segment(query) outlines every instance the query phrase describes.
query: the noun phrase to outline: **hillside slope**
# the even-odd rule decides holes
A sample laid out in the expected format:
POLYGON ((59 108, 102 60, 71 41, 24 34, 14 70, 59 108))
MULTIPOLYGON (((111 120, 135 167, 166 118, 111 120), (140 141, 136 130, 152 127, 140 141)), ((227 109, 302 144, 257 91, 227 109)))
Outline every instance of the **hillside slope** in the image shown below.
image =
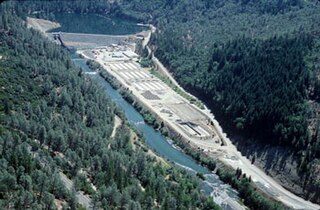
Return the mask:
POLYGON ((316 202, 320 202, 320 183, 316 181, 320 179, 319 162, 320 155, 319 128, 318 118, 319 114, 319 65, 320 5, 318 1, 289 1, 281 0, 265 1, 261 0, 257 1, 244 0, 234 1, 159 1, 149 3, 139 0, 134 1, 124 1, 123 12, 127 15, 148 20, 155 24, 159 29, 153 38, 152 43, 155 54, 171 71, 180 84, 203 100, 212 110, 233 140, 247 156, 258 160, 257 164, 279 180, 286 187, 299 194, 316 202), (255 149, 252 145, 258 145, 255 149), (280 159, 284 161, 275 161, 280 159))
POLYGON ((110 1, 101 8, 102 1, 97 1, 96 5, 89 1, 72 0, 55 7, 51 1, 44 3, 24 4, 21 11, 42 11, 39 16, 51 16, 53 12, 91 12, 119 16, 152 23, 158 28, 156 35, 152 37, 152 44, 155 54, 172 73, 182 86, 203 100, 211 109, 239 149, 249 157, 256 160, 256 164, 276 178, 287 188, 300 195, 319 203, 320 180, 319 153, 319 101, 320 95, 319 69, 320 2, 313 0, 257 0, 187 0, 183 1, 173 0, 126 0, 110 1))
POLYGON ((137 146, 133 147, 130 140, 130 128, 125 122, 119 127, 113 138, 111 135, 113 130, 115 113, 122 114, 101 89, 72 64, 67 53, 60 47, 50 42, 38 32, 27 29, 23 20, 18 17, 13 9, 7 5, 0 5, 0 125, 0 209, 61 209, 80 209, 75 197, 75 192, 67 190, 62 182, 60 174, 67 175, 75 184, 75 189, 80 190, 91 197, 93 207, 104 209, 156 209, 160 206, 166 209, 221 209, 199 191, 197 179, 170 165, 164 165, 145 152, 146 148, 137 146))

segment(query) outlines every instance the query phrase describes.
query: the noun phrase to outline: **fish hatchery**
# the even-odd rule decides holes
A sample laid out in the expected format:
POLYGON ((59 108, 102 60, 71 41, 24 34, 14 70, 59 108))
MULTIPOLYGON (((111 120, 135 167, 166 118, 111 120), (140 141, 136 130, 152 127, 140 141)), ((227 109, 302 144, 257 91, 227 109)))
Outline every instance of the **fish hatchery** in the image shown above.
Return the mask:
POLYGON ((214 140, 216 144, 220 144, 220 139, 217 137, 215 129, 208 117, 199 110, 199 108, 193 105, 187 100, 178 94, 162 81, 150 73, 149 69, 141 67, 139 63, 139 56, 132 51, 131 47, 123 45, 118 45, 114 44, 106 47, 101 47, 91 50, 83 51, 82 54, 92 57, 103 66, 106 71, 113 76, 123 85, 127 88, 151 111, 156 114, 158 118, 162 119, 166 125, 188 140, 192 139, 203 140, 214 140))

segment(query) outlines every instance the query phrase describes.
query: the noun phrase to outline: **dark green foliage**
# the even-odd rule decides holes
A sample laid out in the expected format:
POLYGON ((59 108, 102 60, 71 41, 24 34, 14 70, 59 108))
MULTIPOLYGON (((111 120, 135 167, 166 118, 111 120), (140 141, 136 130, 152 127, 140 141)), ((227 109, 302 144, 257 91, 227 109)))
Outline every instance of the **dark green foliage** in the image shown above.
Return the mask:
POLYGON ((142 58, 141 58, 140 62, 139 62, 142 67, 145 68, 153 66, 152 65, 152 61, 149 59, 144 57, 142 58))
POLYGON ((202 173, 198 173, 196 174, 200 179, 205 180, 205 178, 203 174, 202 173))
POLYGON ((32 153, 27 143, 20 139, 19 134, 11 133, 7 131, 0 136, 0 163, 1 167, 0 178, 0 208, 6 209, 10 208, 19 209, 40 209, 46 205, 46 209, 55 209, 53 202, 53 198, 68 200, 70 196, 67 192, 62 182, 58 177, 58 172, 55 166, 51 164, 51 167, 42 168, 39 161, 33 158, 32 153))
POLYGON ((261 14, 268 13, 275 15, 279 13, 284 13, 289 11, 294 8, 296 8, 298 9, 303 7, 304 3, 302 0, 272 0, 266 1, 268 0, 263 1, 259 1, 259 2, 251 0, 240 0, 241 5, 249 5, 253 7, 258 8, 258 10, 261 14))
POLYGON ((308 71, 305 69, 304 56, 311 45, 311 39, 304 36, 292 39, 284 37, 274 38, 264 41, 253 41, 249 39, 236 40, 214 50, 208 69, 205 74, 201 72, 196 77, 200 82, 189 86, 203 92, 206 96, 211 98, 229 119, 234 122, 234 127, 246 133, 264 138, 272 138, 275 144, 290 145, 296 148, 303 149, 307 146, 305 141, 306 135, 307 123, 305 119, 305 106, 304 101, 307 97, 306 89, 308 88, 310 76, 308 71), (206 74, 206 79, 201 76, 206 74))
POLYGON ((233 186, 233 187, 239 191, 239 195, 243 200, 244 204, 250 208, 250 209, 269 210, 279 210, 284 208, 279 204, 276 204, 269 199, 264 196, 258 191, 254 188, 250 180, 252 179, 248 178, 245 177, 245 174, 242 174, 241 170, 237 170, 236 172, 236 176, 228 171, 219 169, 217 171, 217 175, 219 175, 220 179, 228 183, 233 186))
MULTIPOLYGON (((316 97, 318 89, 318 79, 314 79, 311 70, 318 68, 308 67, 305 60, 306 56, 313 50, 314 42, 310 35, 301 34, 276 37, 264 40, 260 40, 248 38, 241 38, 222 44, 213 44, 208 64, 202 63, 200 58, 193 55, 197 52, 196 48, 192 48, 195 52, 178 50, 183 44, 179 46, 176 41, 177 37, 173 38, 172 32, 168 32, 169 36, 164 36, 158 40, 160 44, 156 54, 166 65, 170 66, 176 78, 182 85, 196 94, 208 103, 211 107, 232 130, 243 135, 250 136, 273 145, 288 146, 296 151, 304 151, 309 150, 308 157, 302 160, 305 166, 313 159, 309 157, 319 157, 319 147, 315 146, 311 149, 309 144, 317 145, 318 139, 315 135, 311 140, 308 133, 308 118, 307 113, 308 109, 309 87, 314 84, 315 90, 312 97, 316 97), (186 60, 189 56, 193 60, 186 60)), ((300 167, 299 171, 307 172, 307 167, 300 167)))
POLYGON ((0 6, 0 38, 1 42, 0 51, 6 55, 0 61, 0 86, 6 89, 1 88, 1 101, 7 101, 1 105, 0 120, 0 208, 29 209, 56 209, 54 198, 62 201, 64 206, 73 209, 77 208, 75 193, 66 191, 60 179, 59 169, 73 180, 76 188, 92 195, 93 206, 104 209, 116 208, 131 209, 156 209, 162 206, 178 209, 202 209, 209 206, 213 209, 220 209, 212 201, 200 193, 197 178, 170 166, 165 167, 139 148, 133 150, 130 140, 130 130, 125 121, 118 129, 114 138, 110 138, 114 124, 114 113, 119 111, 100 87, 96 85, 77 68, 73 65, 67 53, 34 30, 28 30, 21 20, 12 12, 0 6), (97 191, 92 190, 91 183, 96 187, 97 191), (3 20, 5 20, 7 29, 5 29, 3 20))
MULTIPOLYGON (((318 2, 276 0, 270 1, 261 0, 257 1, 246 0, 242 1, 194 1, 190 0, 181 2, 175 1, 158 1, 158 10, 152 13, 154 17, 154 22, 159 30, 152 38, 152 46, 155 50, 155 54, 171 71, 180 84, 206 102, 230 133, 253 137, 266 144, 288 146, 292 151, 304 153, 308 149, 307 157, 302 160, 305 166, 319 153, 319 147, 310 145, 319 145, 315 134, 309 135, 308 130, 310 119, 307 113, 315 111, 310 108, 308 100, 318 100, 319 86, 319 47, 315 44, 318 40, 320 20, 318 2)), ((139 11, 147 13, 148 9, 146 4, 138 8, 139 11)), ((308 167, 299 168, 306 172, 308 167)))
POLYGON ((95 193, 95 192, 92 187, 91 188, 90 182, 87 181, 87 178, 85 174, 78 174, 75 179, 74 183, 77 190, 81 190, 82 191, 86 194, 87 194, 91 195, 95 193))
POLYGON ((102 0, 97 0, 93 1, 87 0, 71 0, 67 1, 51 0, 37 1, 28 0, 24 1, 21 1, 17 4, 15 4, 15 8, 19 13, 24 15, 28 13, 33 13, 31 12, 38 11, 34 14, 41 15, 47 15, 52 12, 63 13, 73 12, 78 13, 95 13, 102 14, 107 12, 112 9, 116 10, 117 5, 108 3, 108 1, 102 0))
MULTIPOLYGON (((286 0, 259 1, 245 0, 191 0, 179 1, 157 0, 153 1, 137 0, 123 0, 120 4, 116 3, 101 5, 101 0, 94 3, 88 1, 66 1, 57 6, 54 2, 43 2, 37 1, 32 5, 26 3, 18 9, 18 13, 25 11, 43 10, 38 16, 46 16, 52 19, 50 12, 64 12, 68 11, 80 13, 96 12, 100 14, 108 13, 155 24, 160 30, 152 37, 155 53, 164 64, 171 69, 173 74, 183 86, 196 93, 210 104, 214 104, 211 108, 217 113, 223 113, 221 119, 234 130, 241 134, 253 136, 269 144, 287 146, 297 151, 301 159, 298 169, 304 173, 310 171, 310 162, 319 156, 319 124, 314 122, 317 131, 310 137, 307 131, 309 114, 313 112, 307 103, 308 98, 319 102, 320 83, 317 78, 319 69, 316 63, 318 57, 310 37, 316 40, 319 34, 320 18, 318 1, 286 0), (314 54, 312 59, 306 61, 306 55, 311 50, 314 54)), ((40 92, 51 97, 47 106, 55 108, 48 111, 64 110, 63 115, 73 110, 72 91, 62 87, 61 92, 51 91, 53 86, 65 87, 64 81, 53 78, 42 89, 33 84, 42 80, 24 83, 22 87, 28 87, 25 94, 17 94, 21 89, 14 85, 9 96, 1 93, 0 109, 8 114, 14 112, 17 105, 24 95, 29 99, 40 92), (19 96, 10 98, 12 94, 19 96)), ((20 129, 30 132, 30 136, 39 138, 40 144, 47 143, 52 150, 63 151, 71 144, 62 144, 67 139, 72 139, 72 146, 83 149, 84 143, 94 138, 84 135, 85 140, 78 146, 75 139, 82 138, 83 132, 74 139, 64 137, 65 132, 54 132, 46 122, 44 131, 30 122, 30 126, 24 126, 20 129), (39 135, 36 130, 41 130, 39 135)), ((78 152, 68 152, 68 157, 73 158, 77 164, 65 164, 68 172, 75 175, 79 168, 90 164, 90 155, 97 151, 95 146, 93 150, 79 152, 85 161, 75 157, 78 152)), ((88 112, 90 106, 80 106, 81 116, 73 121, 86 117, 85 127, 102 131, 93 115, 98 111, 94 108, 88 112)), ((175 201, 165 196, 159 203, 167 207, 174 206, 175 201)), ((3 15, 2 20, 4 29, 8 30, 10 20, 3 15)), ((191 152, 198 161, 203 162, 204 158, 200 156, 201 151, 191 152)), ((140 208, 140 204, 131 201, 126 203, 127 207, 140 208)), ((130 94, 126 94, 127 101, 134 101, 130 94)), ((18 121, 12 120, 11 125, 17 127, 18 121)), ((107 137, 112 129, 108 129, 103 137, 107 137)), ((43 51, 39 51, 37 56, 43 56, 43 51)), ((46 109, 39 103, 40 110, 46 109)), ((33 78, 39 78, 36 71, 33 78)), ((130 148, 126 148, 126 153, 130 153, 130 148)), ((38 108, 34 113, 40 113, 38 108)), ((121 148, 127 144, 120 144, 121 148)), ((56 123, 61 123, 60 118, 56 123)))

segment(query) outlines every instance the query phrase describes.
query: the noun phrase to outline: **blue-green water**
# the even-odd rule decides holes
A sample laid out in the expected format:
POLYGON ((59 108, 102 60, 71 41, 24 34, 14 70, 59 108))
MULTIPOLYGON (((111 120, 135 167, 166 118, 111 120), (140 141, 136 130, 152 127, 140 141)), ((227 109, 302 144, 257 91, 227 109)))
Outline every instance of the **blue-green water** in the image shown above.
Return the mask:
MULTIPOLYGON (((237 192, 233 190, 230 186, 223 183, 216 175, 211 172, 206 168, 196 163, 196 161, 168 142, 167 139, 158 132, 152 127, 144 123, 143 117, 130 104, 124 100, 119 92, 112 88, 110 84, 106 81, 98 74, 87 74, 95 81, 104 89, 106 93, 124 112, 126 116, 130 123, 136 127, 143 135, 148 146, 158 153, 158 154, 167 159, 173 162, 177 165, 183 168, 192 173, 204 173, 206 180, 201 183, 201 188, 205 194, 213 196, 216 202, 220 204, 224 209, 233 209, 221 200, 228 200, 224 197, 226 196, 233 200, 238 200, 237 192)), ((86 60, 82 59, 76 58, 72 56, 75 64, 83 69, 84 72, 93 72, 86 64, 86 60)))
POLYGON ((78 33, 98 34, 117 35, 122 35, 133 34, 142 31, 142 28, 138 26, 135 22, 120 18, 110 18, 105 16, 94 14, 85 14, 63 13, 55 13, 54 16, 54 21, 61 23, 61 27, 56 29, 51 30, 50 32, 55 32, 78 33))

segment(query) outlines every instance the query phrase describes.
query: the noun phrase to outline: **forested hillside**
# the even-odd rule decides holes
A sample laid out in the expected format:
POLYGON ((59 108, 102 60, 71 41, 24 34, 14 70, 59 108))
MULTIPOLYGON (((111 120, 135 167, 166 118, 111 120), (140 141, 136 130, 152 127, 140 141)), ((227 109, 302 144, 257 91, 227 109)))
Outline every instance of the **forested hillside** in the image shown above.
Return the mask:
POLYGON ((204 101, 214 113, 242 152, 251 157, 257 157, 257 163, 269 173, 279 179, 288 189, 320 203, 320 162, 319 158, 320 132, 319 116, 320 84, 319 78, 320 64, 320 2, 315 0, 224 0, 133 0, 101 1, 65 1, 56 7, 55 1, 27 3, 17 6, 20 15, 26 12, 38 16, 54 19, 53 12, 95 13, 125 17, 154 24, 158 29, 152 38, 151 46, 155 54, 172 73, 181 85, 204 101), (244 143, 240 143, 239 139, 244 139, 244 143))
MULTIPOLYGON (((319 138, 319 69, 320 3, 316 1, 290 1, 280 0, 266 1, 262 0, 256 1, 245 0, 233 1, 198 1, 194 0, 182 1, 157 1, 153 4, 137 0, 135 1, 124 1, 124 13, 140 18, 145 17, 158 27, 158 31, 153 38, 152 43, 156 55, 171 71, 180 84, 203 100, 211 109, 227 130, 228 134, 246 139, 248 145, 255 143, 281 148, 278 152, 270 152, 272 156, 264 158, 270 161, 282 157, 281 151, 285 150, 290 152, 283 154, 291 157, 287 160, 294 163, 295 169, 289 168, 284 169, 287 163, 278 165, 277 161, 271 161, 276 165, 275 172, 268 170, 274 166, 261 165, 270 173, 277 175, 284 171, 282 175, 286 182, 285 186, 316 201, 320 202, 319 192, 320 184, 312 180, 320 178, 319 163, 320 146, 319 138), (286 173, 296 174, 288 177, 286 173), (297 190, 297 182, 301 188, 297 190)), ((251 152, 245 152, 250 156, 265 156, 264 151, 256 151, 250 146, 251 152)), ((236 139, 232 138, 237 145, 236 139)))
POLYGON ((74 192, 68 191, 60 179, 59 172, 63 172, 75 182, 77 190, 81 190, 90 195, 93 201, 92 205, 97 208, 110 209, 219 209, 213 202, 199 192, 197 180, 172 166, 165 166, 151 156, 146 154, 144 149, 138 146, 133 147, 130 140, 130 129, 125 121, 117 131, 115 137, 111 137, 114 124, 115 113, 122 115, 102 90, 73 65, 66 52, 40 35, 40 33, 26 28, 25 24, 8 5, 1 5, 0 10, 0 113, 0 209, 56 209, 61 205, 66 209, 78 209, 74 192))
MULTIPOLYGON (((232 120, 237 129, 242 131, 249 135, 259 136, 262 133, 264 138, 271 138, 270 143, 278 143, 282 145, 290 145, 298 149, 306 149, 308 142, 304 140, 307 138, 306 130, 307 126, 305 115, 306 105, 304 101, 307 97, 307 90, 310 84, 310 76, 309 72, 305 70, 304 56, 312 45, 312 41, 311 37, 302 35, 294 38, 282 37, 276 37, 263 41, 241 38, 214 48, 208 69, 204 70, 187 70, 175 71, 175 76, 184 84, 191 89, 201 92, 204 96, 214 100, 215 104, 215 108, 218 108, 226 114, 226 118, 232 120)), ((164 57, 161 50, 157 52, 160 57, 164 57)), ((314 148, 318 151, 320 148, 314 148)))
POLYGON ((113 1, 104 0, 86 1, 80 0, 58 1, 60 0, 38 1, 32 1, 26 0, 28 1, 20 1, 19 4, 15 4, 15 1, 11 2, 13 6, 14 6, 16 11, 21 12, 21 14, 32 13, 36 14, 42 12, 48 14, 52 12, 57 12, 66 13, 70 12, 81 13, 85 13, 89 12, 94 13, 108 13, 112 7, 112 6, 116 6, 108 2, 112 2, 113 1))
MULTIPOLYGON (((211 15, 225 14, 221 19, 217 16, 212 18, 202 15, 203 19, 207 18, 206 22, 208 27, 202 27, 191 17, 181 24, 192 25, 187 30, 175 29, 175 24, 179 26, 178 21, 174 24, 170 24, 154 39, 157 46, 156 54, 172 71, 178 80, 187 88, 200 90, 201 95, 207 99, 219 103, 218 107, 226 114, 230 122, 240 129, 244 129, 247 122, 251 127, 250 133, 259 133, 266 128, 261 122, 274 127, 262 133, 268 137, 270 133, 282 133, 279 137, 287 138, 294 140, 293 136, 288 137, 287 130, 294 130, 299 133, 295 139, 303 138, 306 146, 308 142, 305 138, 306 132, 299 129, 282 129, 280 119, 298 114, 302 110, 306 110, 302 106, 308 98, 310 84, 315 78, 314 62, 307 69, 305 58, 312 53, 318 37, 320 20, 317 10, 320 6, 315 3, 305 3, 301 1, 279 1, 263 2, 242 1, 237 3, 228 2, 222 5, 213 4, 214 10, 207 7, 202 11, 213 11, 211 15), (271 115, 272 121, 260 117, 267 114, 271 115), (260 121, 260 125, 254 122, 255 119, 260 121), (268 103, 280 103, 280 105, 273 105, 268 103), (287 110, 280 110, 285 105, 287 110), (290 114, 290 109, 294 109, 290 114), (278 97, 274 98, 277 93, 278 97)), ((276 138, 273 142, 279 142, 276 138)))

